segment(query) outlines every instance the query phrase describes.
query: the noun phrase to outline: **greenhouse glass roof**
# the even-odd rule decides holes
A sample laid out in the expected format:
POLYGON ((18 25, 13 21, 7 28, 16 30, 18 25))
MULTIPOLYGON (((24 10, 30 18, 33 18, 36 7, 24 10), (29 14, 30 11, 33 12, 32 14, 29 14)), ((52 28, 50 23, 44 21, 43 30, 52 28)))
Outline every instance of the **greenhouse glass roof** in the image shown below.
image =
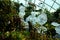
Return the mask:
POLYGON ((37 9, 41 8, 45 9, 43 8, 47 8, 50 12, 54 12, 56 9, 60 7, 60 0, 11 0, 16 2, 23 3, 25 5, 27 5, 28 1, 29 2, 33 3, 37 5, 37 9))

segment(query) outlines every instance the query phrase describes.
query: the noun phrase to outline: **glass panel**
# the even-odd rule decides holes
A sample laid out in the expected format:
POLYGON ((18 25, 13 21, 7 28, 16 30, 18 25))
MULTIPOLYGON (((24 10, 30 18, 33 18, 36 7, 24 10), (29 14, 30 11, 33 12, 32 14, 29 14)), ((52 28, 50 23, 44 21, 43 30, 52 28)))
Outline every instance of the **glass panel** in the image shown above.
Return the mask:
POLYGON ((49 4, 48 5, 52 6, 53 2, 52 0, 45 0, 45 3, 49 4))
POLYGON ((53 8, 57 9, 58 7, 59 9, 59 5, 55 4, 57 3, 54 3, 53 8))

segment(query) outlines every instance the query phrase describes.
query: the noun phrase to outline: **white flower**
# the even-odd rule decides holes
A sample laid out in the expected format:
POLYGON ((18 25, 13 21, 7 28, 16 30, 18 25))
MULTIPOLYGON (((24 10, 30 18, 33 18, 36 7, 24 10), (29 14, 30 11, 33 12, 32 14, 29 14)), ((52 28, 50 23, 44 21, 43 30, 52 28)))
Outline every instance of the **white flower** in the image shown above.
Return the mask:
POLYGON ((31 15, 35 17, 39 12, 33 12, 32 10, 31 15))
POLYGON ((59 27, 55 27, 56 33, 60 34, 60 28, 59 27))
POLYGON ((43 34, 46 30, 47 32, 47 28, 43 26, 37 28, 38 33, 41 33, 41 30, 43 34))
POLYGON ((31 15, 26 18, 26 22, 31 21, 32 21, 32 19, 31 15))
POLYGON ((59 24, 56 22, 52 22, 51 25, 55 26, 59 26, 60 24, 59 24))
POLYGON ((20 6, 19 8, 20 12, 25 12, 25 7, 24 6, 20 6))
POLYGON ((20 12, 19 13, 19 17, 23 18, 25 14, 25 7, 21 6, 19 8, 20 12))
POLYGON ((60 34, 60 24, 59 24, 56 22, 52 22, 51 25, 55 26, 56 33, 60 34))
POLYGON ((45 24, 47 21, 47 15, 44 13, 43 13, 38 16, 38 17, 40 24, 41 25, 45 24))
POLYGON ((32 15, 31 15, 26 18, 26 22, 30 21, 32 24, 33 25, 35 25, 37 21, 38 21, 36 17, 32 15))

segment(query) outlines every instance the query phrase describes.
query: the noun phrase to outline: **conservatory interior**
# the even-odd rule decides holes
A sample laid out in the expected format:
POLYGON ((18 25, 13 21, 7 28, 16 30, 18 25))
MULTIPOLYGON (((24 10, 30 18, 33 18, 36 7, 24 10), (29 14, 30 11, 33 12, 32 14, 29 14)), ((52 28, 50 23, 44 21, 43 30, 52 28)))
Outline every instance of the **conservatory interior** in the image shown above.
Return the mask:
POLYGON ((60 40, 60 0, 0 0, 0 40, 60 40))

